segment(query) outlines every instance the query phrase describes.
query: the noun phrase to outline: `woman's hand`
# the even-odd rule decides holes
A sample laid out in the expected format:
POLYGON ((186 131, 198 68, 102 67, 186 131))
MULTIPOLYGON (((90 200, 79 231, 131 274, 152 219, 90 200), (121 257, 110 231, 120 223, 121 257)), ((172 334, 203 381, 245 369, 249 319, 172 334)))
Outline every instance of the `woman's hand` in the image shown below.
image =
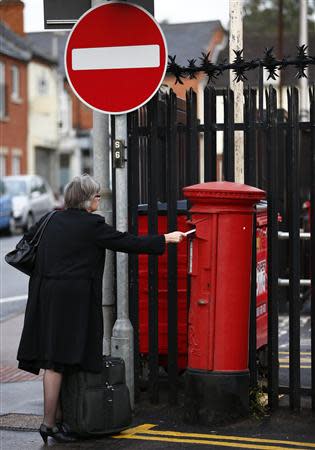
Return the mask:
POLYGON ((175 231, 164 235, 166 244, 170 243, 174 243, 176 244, 182 241, 185 237, 185 233, 179 231, 175 231))

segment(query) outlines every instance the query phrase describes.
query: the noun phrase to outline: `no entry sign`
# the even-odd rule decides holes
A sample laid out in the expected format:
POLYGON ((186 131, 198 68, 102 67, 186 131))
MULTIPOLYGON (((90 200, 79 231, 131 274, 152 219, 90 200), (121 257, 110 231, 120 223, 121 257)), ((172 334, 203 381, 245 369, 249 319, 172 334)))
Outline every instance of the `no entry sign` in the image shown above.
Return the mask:
POLYGON ((65 63, 67 78, 75 94, 88 106, 98 111, 113 114, 120 114, 129 112, 138 108, 147 102, 156 93, 164 78, 167 64, 167 48, 165 38, 161 29, 152 16, 144 9, 136 5, 123 2, 110 2, 88 10, 79 20, 70 33, 65 50, 65 63))

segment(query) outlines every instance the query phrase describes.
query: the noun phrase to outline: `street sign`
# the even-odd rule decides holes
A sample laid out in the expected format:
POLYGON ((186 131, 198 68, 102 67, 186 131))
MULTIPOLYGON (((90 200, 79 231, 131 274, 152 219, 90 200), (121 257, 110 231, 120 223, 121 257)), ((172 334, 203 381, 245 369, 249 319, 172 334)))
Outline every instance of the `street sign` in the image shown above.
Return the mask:
POLYGON ((68 81, 74 92, 86 105, 100 112, 115 114, 122 114, 135 110, 150 100, 160 87, 165 75, 167 63, 167 48, 165 38, 159 25, 149 13, 143 8, 133 4, 118 1, 99 5, 86 12, 75 25, 69 35, 65 51, 65 64, 68 81))
MULTIPOLYGON (((92 4, 91 0, 77 0, 73 1, 57 0, 44 0, 44 29, 71 29, 76 22, 77 22, 81 15, 91 8, 92 4)), ((131 2, 141 6, 154 16, 154 0, 134 0, 131 2)))
POLYGON ((44 0, 44 29, 67 29, 72 28, 79 18, 83 14, 89 9, 91 8, 91 0, 79 0, 75 1, 55 0, 44 0))

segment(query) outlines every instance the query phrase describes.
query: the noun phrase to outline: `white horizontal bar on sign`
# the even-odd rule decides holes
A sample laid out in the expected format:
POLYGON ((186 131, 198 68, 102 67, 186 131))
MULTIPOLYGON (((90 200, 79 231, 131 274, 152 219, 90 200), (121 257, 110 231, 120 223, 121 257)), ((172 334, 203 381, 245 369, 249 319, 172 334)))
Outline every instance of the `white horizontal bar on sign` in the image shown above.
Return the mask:
POLYGON ((140 45, 136 46, 99 47, 93 48, 80 48, 72 49, 72 70, 93 70, 116 69, 150 68, 159 67, 160 63, 160 49, 159 45, 140 45))

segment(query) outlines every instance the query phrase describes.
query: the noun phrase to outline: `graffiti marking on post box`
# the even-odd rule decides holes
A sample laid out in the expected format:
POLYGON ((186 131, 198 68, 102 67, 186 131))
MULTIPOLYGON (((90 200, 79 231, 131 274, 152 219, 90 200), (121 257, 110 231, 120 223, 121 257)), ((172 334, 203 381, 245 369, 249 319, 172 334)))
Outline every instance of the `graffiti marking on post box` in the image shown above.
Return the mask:
POLYGON ((194 328, 191 323, 192 323, 190 320, 189 327, 189 340, 191 347, 191 353, 195 355, 196 356, 200 357, 201 355, 200 349, 200 345, 196 336, 196 334, 194 328))
POLYGON ((265 260, 264 260, 257 263, 257 287, 256 294, 257 296, 262 294, 266 292, 267 281, 266 262, 265 260))
POLYGON ((192 274, 192 269, 193 253, 193 242, 192 239, 189 243, 189 256, 188 273, 191 274, 192 274))

